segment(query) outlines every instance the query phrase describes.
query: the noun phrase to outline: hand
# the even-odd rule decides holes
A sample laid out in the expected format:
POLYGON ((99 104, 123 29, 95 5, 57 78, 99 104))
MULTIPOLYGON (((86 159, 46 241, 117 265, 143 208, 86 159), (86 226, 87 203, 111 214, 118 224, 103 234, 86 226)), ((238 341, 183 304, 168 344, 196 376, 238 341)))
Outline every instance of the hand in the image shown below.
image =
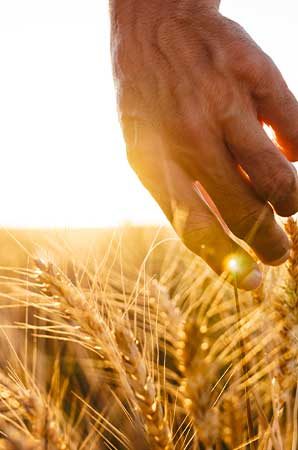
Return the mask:
POLYGON ((227 269, 227 262, 232 255, 238 259, 238 275, 240 286, 245 289, 253 289, 261 282, 261 275, 257 264, 234 236, 245 242, 264 264, 277 265, 288 259, 290 245, 287 236, 276 222, 273 211, 286 218, 298 211, 298 188, 296 171, 290 161, 296 161, 298 154, 298 104, 272 61, 253 41, 239 25, 219 14, 216 1, 130 0, 122 1, 122 7, 112 9, 112 49, 120 115, 127 147, 129 161, 146 187, 153 195, 187 246, 203 258, 219 274, 227 269), (269 139, 262 127, 263 122, 271 125, 276 134, 278 145, 269 139), (192 186, 197 181, 197 193, 192 186))

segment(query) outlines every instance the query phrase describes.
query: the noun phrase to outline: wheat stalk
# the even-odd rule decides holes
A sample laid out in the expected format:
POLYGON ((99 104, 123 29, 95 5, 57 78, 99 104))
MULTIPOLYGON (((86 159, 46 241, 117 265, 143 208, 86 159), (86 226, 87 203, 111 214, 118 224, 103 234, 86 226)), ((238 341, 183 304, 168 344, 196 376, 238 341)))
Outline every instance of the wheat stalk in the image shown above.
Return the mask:
POLYGON ((125 391, 136 408, 143 423, 152 449, 165 450, 173 449, 171 433, 153 380, 148 372, 146 363, 137 346, 136 339, 130 330, 120 321, 114 320, 113 329, 109 328, 96 306, 86 299, 84 293, 72 284, 63 273, 51 265, 36 261, 39 271, 38 275, 43 290, 47 295, 51 295, 59 303, 58 309, 66 315, 67 320, 73 319, 80 327, 80 331, 84 332, 84 341, 87 341, 88 348, 92 348, 109 362, 119 376, 125 391))

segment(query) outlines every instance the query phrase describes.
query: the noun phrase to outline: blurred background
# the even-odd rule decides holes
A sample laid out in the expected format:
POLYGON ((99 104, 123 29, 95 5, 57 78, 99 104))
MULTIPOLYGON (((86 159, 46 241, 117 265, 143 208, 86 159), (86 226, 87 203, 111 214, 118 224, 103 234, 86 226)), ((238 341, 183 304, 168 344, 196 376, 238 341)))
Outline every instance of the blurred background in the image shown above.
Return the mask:
MULTIPOLYGON (((109 27, 108 0, 0 0, 0 143, 1 155, 0 178, 1 205, 0 212, 0 225, 4 227, 101 227, 114 226, 125 223, 144 224, 162 224, 165 220, 160 211, 128 166, 125 157, 125 151, 117 119, 109 54, 109 27)), ((277 63, 294 93, 298 96, 297 60, 296 55, 298 5, 292 0, 241 0, 222 0, 222 12, 233 19, 238 20, 277 63)))

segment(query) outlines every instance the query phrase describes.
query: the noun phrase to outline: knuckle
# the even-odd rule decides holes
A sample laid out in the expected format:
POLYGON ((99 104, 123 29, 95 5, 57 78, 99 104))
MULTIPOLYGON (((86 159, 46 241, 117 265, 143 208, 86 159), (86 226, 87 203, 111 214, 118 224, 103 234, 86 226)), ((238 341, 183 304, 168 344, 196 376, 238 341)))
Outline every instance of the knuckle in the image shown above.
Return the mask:
POLYGON ((278 75, 278 71, 274 63, 268 55, 258 48, 257 48, 253 42, 246 41, 237 43, 234 45, 236 49, 232 58, 232 68, 237 77, 241 82, 245 81, 253 90, 254 95, 259 99, 266 98, 272 94, 272 85, 276 83, 276 79, 278 75))
POLYGON ((266 201, 270 200, 274 197, 290 193, 290 191, 295 185, 295 181, 294 174, 289 166, 282 163, 278 160, 274 161, 270 164, 264 167, 264 161, 269 153, 262 152, 263 158, 262 162, 260 158, 257 161, 259 165, 259 171, 257 175, 258 179, 259 188, 263 191, 264 195, 266 201))
POLYGON ((296 170, 292 167, 288 167, 283 169, 279 169, 273 176, 269 177, 265 180, 265 184, 268 195, 268 199, 274 203, 286 201, 287 199, 292 197, 293 195, 297 194, 297 177, 296 170))
MULTIPOLYGON (((288 114, 289 117, 297 118, 298 103, 296 98, 292 92, 287 85, 285 81, 283 81, 283 84, 280 89, 281 93, 280 98, 281 96, 281 102, 283 99, 284 103, 283 105, 288 114)), ((298 138, 298 134, 296 120, 292 122, 290 120, 289 122, 290 134, 292 134, 298 138)))
POLYGON ((272 194, 272 204, 274 204, 279 214, 283 216, 288 216, 296 213, 298 208, 298 183, 296 171, 293 167, 292 170, 285 171, 281 172, 275 181, 276 187, 272 194))
POLYGON ((286 93, 288 89, 286 83, 283 78, 279 70, 269 56, 263 53, 258 65, 256 67, 256 75, 253 86, 254 90, 254 95, 256 99, 262 102, 268 99, 272 98, 272 95, 278 96, 281 101, 287 102, 287 97, 286 93))
POLYGON ((252 50, 247 53, 247 54, 243 61, 243 67, 248 75, 250 75, 253 79, 264 74, 267 70, 263 68, 265 64, 267 67, 266 61, 261 53, 257 51, 252 50))
POLYGON ((241 38, 232 41, 230 45, 233 51, 229 53, 229 59, 232 66, 233 71, 241 77, 241 79, 246 78, 253 80, 257 79, 260 75, 266 72, 266 70, 270 64, 264 53, 259 49, 256 46, 253 42, 248 39, 246 35, 242 34, 241 38))
POLYGON ((292 194, 297 192, 297 177, 296 170, 292 167, 287 170, 280 171, 277 177, 277 181, 276 183, 278 187, 278 191, 281 195, 283 198, 292 195, 292 194))

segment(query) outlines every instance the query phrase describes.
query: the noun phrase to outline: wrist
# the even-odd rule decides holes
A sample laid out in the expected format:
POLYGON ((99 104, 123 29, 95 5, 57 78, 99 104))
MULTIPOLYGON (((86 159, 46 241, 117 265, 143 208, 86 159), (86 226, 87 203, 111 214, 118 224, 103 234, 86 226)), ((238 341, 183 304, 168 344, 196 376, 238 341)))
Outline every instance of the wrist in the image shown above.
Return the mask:
POLYGON ((138 20, 138 18, 142 17, 149 20, 155 15, 156 21, 161 14, 171 16, 180 15, 186 12, 197 15, 203 10, 209 9, 218 10, 221 0, 187 0, 182 2, 179 0, 109 0, 110 4, 111 17, 112 25, 119 25, 123 24, 125 27, 127 23, 133 24, 133 22, 138 20))

